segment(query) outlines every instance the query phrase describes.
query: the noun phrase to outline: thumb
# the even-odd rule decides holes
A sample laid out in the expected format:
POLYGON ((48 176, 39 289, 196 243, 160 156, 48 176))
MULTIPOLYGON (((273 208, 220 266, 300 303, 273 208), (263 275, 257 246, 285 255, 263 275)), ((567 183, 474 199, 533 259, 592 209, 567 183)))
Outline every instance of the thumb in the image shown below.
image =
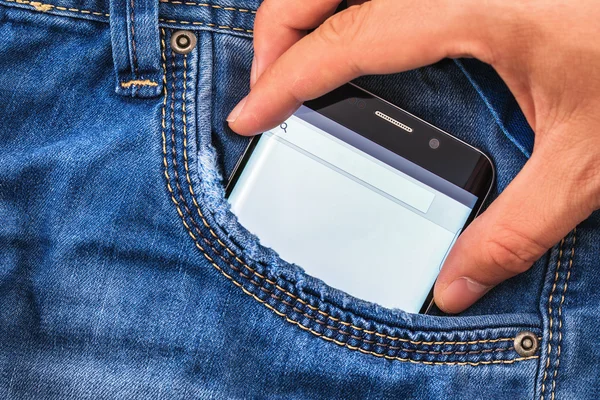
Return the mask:
POLYGON ((564 163, 554 162, 559 159, 565 160, 565 154, 543 154, 549 152, 541 151, 534 154, 514 180, 493 203, 488 210, 474 221, 459 238, 447 258, 435 285, 434 294, 435 301, 439 308, 448 313, 457 313, 470 306, 494 286, 507 279, 525 271, 551 247, 559 241, 580 222, 586 218, 593 210, 588 211, 582 189, 573 178, 573 170, 566 168, 564 163))

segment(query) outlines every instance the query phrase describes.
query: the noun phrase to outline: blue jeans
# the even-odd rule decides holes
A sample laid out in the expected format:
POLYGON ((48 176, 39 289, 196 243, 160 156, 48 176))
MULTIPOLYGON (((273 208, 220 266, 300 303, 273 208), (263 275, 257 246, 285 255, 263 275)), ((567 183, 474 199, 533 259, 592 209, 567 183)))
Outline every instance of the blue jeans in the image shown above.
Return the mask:
MULTIPOLYGON (((247 91, 256 0, 235 0, 211 3, 167 0, 51 0, 45 3, 22 0, 0 0, 0 399, 301 398, 309 399, 428 398, 594 399, 600 397, 599 366, 600 275, 596 268, 600 239, 600 216, 596 213, 558 244, 529 271, 500 285, 460 316, 416 315, 383 308, 349 296, 304 273, 300 266, 289 265, 238 224, 224 199, 224 182, 248 141, 229 130, 224 118, 247 91), (171 36, 178 29, 193 31, 198 43, 187 55, 172 51, 171 36), (530 353, 524 352, 517 336, 524 331, 540 340, 530 353)), ((436 65, 398 75, 365 77, 356 83, 486 151, 494 160, 499 175, 495 195, 502 191, 525 163, 531 151, 534 136, 505 86, 488 66, 469 60, 445 60, 436 65)))

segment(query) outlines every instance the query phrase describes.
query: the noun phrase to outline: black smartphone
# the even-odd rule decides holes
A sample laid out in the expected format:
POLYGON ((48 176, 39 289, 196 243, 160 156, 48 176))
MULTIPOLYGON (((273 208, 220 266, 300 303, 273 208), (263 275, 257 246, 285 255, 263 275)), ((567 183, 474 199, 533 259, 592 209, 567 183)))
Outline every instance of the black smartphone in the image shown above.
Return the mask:
POLYGON ((319 98, 307 102, 281 125, 253 138, 231 176, 226 191, 229 202, 240 223, 257 236, 263 245, 273 248, 285 260, 299 265, 309 274, 355 297, 390 308, 399 308, 408 312, 426 312, 431 302, 434 282, 449 251, 462 231, 475 217, 491 189, 494 178, 494 168, 489 158, 479 150, 384 100, 352 84, 347 84, 319 98))

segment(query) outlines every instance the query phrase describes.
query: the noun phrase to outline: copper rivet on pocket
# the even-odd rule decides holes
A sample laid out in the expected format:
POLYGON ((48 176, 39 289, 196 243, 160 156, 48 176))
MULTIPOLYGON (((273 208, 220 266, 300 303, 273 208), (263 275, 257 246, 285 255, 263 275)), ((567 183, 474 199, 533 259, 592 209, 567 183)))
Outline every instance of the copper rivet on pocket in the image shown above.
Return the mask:
POLYGON ((525 357, 531 356, 535 354, 538 348, 538 339, 536 335, 532 332, 528 331, 522 331, 516 335, 514 342, 514 346, 515 350, 520 356, 525 357))
POLYGON ((187 54, 191 52, 195 48, 197 41, 196 35, 192 32, 183 30, 180 30, 173 33, 171 37, 171 46, 174 52, 181 54, 187 54))

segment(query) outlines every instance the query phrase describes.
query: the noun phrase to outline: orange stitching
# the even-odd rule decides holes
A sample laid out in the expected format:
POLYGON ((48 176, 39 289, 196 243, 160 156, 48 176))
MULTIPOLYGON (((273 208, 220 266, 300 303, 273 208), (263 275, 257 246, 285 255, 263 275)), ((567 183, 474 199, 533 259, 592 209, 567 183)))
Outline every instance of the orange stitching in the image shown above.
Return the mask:
POLYGON ((256 14, 255 10, 239 8, 222 6, 209 4, 205 3, 198 3, 186 1, 161 0, 160 0, 160 2, 170 4, 178 4, 192 6, 207 7, 215 9, 218 9, 230 11, 239 11, 237 12, 256 14))
POLYGON ((560 362, 562 335, 561 328, 562 330, 562 307, 564 302, 567 289, 571 274, 575 249, 576 239, 576 227, 573 231, 573 241, 570 255, 569 262, 567 269, 567 274, 558 310, 558 334, 557 355, 557 359, 555 365, 555 370, 552 379, 551 400, 554 400, 555 397, 556 379, 560 362))
MULTIPOLYGON (((194 241, 195 245, 212 265, 235 285, 239 287, 244 293, 252 297, 283 318, 287 321, 324 339, 350 349, 392 360, 406 361, 419 364, 436 365, 466 365, 511 364, 517 361, 521 361, 540 358, 538 356, 522 357, 509 360, 498 360, 474 362, 435 362, 416 360, 372 352, 328 337, 291 319, 285 314, 279 311, 272 306, 249 291, 236 281, 219 266, 213 260, 199 243, 187 224, 177 201, 174 197, 174 192, 170 183, 171 178, 168 173, 168 163, 166 157, 166 137, 165 133, 166 127, 166 101, 167 97, 166 72, 166 63, 164 33, 164 29, 161 29, 162 35, 161 42, 163 46, 162 56, 163 66, 163 80, 165 88, 162 110, 162 134, 163 164, 165 168, 164 174, 167 180, 167 187, 171 195, 171 199, 176 206, 178 213, 182 220, 184 226, 194 241)), ((464 342, 436 342, 410 341, 418 344, 428 343, 438 343, 443 344, 496 342, 506 340, 513 340, 506 338, 464 342)), ((185 92, 187 89, 187 56, 184 56, 184 89, 182 111, 185 111, 185 92)), ((189 166, 184 151, 184 165, 186 169, 186 177, 190 185, 191 183, 189 176, 189 166)), ((192 199, 205 225, 207 225, 206 219, 205 221, 193 194, 192 199)), ((187 133, 185 112, 183 115, 184 123, 184 138, 187 133)), ((189 188, 191 194, 194 193, 191 184, 189 188)), ((290 297, 294 297, 292 294, 284 290, 290 297)), ((258 274, 256 272, 246 265, 247 268, 258 274)), ((211 228, 211 234, 215 235, 211 228)), ((257 282, 249 281, 255 284, 257 282)))
POLYGON ((90 14, 92 15, 109 17, 109 13, 104 13, 86 10, 74 8, 68 8, 44 3, 28 1, 29 0, 4 0, 2 1, 27 5, 31 5, 36 11, 40 11, 45 12, 54 9, 62 11, 66 11, 75 12, 83 14, 90 14))
MULTIPOLYGON (((191 215, 187 202, 183 194, 183 190, 179 182, 179 178, 176 146, 175 125, 175 100, 176 84, 175 61, 175 55, 173 51, 171 51, 172 81, 171 90, 172 88, 171 97, 171 104, 170 111, 171 124, 172 160, 175 179, 174 180, 177 188, 177 192, 187 214, 191 215)), ((192 217, 191 222, 194 227, 196 232, 202 237, 204 238, 201 231, 192 217)))
MULTIPOLYGON (((394 346, 390 344, 369 340, 364 337, 355 336, 348 332, 342 331, 341 328, 331 326, 324 322, 304 312, 293 305, 252 280, 252 278, 224 259, 214 247, 210 246, 212 250, 222 258, 226 263, 243 277, 249 280, 249 283, 254 285, 258 289, 269 295, 271 297, 292 308, 292 310, 313 321, 327 328, 345 336, 370 344, 386 347, 392 350, 402 349, 408 352, 415 352, 415 350, 406 349, 402 347, 394 346)), ((399 342, 409 342, 413 344, 424 345, 441 344, 446 345, 467 344, 484 343, 482 342, 491 343, 505 341, 506 338, 494 339, 466 342, 426 342, 422 341, 418 342, 400 338, 399 342)), ((445 354, 440 352, 430 351, 417 351, 418 353, 433 354, 445 354)), ((448 354, 454 353, 457 354, 461 354, 461 352, 448 352, 448 354)), ((504 347, 500 350, 494 350, 497 351, 503 351, 504 347)), ((489 352, 484 350, 482 353, 489 352)), ((508 340, 513 340, 515 339, 509 338, 508 340)))
MULTIPOLYGON (((491 349, 487 349, 471 351, 451 351, 443 352, 428 350, 407 349, 407 348, 379 342, 367 339, 363 337, 356 336, 348 332, 342 331, 340 328, 329 325, 325 322, 319 320, 312 316, 307 314, 290 303, 264 288, 254 281, 249 282, 253 284, 260 290, 277 300, 290 307, 296 312, 333 331, 356 340, 372 345, 388 348, 388 350, 398 350, 410 353, 412 352, 422 354, 439 355, 449 355, 453 354, 457 355, 474 354, 508 351, 513 350, 514 347, 491 349)), ((231 264, 228 264, 244 277, 248 279, 252 279, 244 274, 231 264)), ((539 336, 537 340, 541 340, 539 336)))
POLYGON ((136 86, 151 86, 153 87, 158 86, 158 83, 147 79, 143 80, 134 80, 136 79, 125 82, 122 82, 120 85, 124 88, 128 88, 135 85, 136 86))
POLYGON ((130 15, 131 29, 130 27, 132 38, 132 50, 133 56, 134 72, 137 77, 138 73, 138 66, 137 53, 135 39, 135 31, 134 26, 135 22, 134 15, 135 9, 134 4, 135 0, 130 0, 130 15))
MULTIPOLYGON (((179 169, 177 159, 176 141, 175 130, 175 94, 176 90, 175 55, 173 51, 171 51, 172 80, 171 89, 171 105, 170 109, 171 127, 171 138, 172 146, 171 150, 174 175, 175 179, 174 179, 177 189, 178 196, 188 216, 191 215, 188 204, 183 194, 183 190, 180 184, 180 179, 178 169, 179 169)), ((203 238, 205 242, 210 246, 210 244, 204 236, 198 226, 194 218, 190 218, 191 222, 199 236, 203 238)), ((182 92, 182 98, 184 95, 182 92)), ((215 251, 215 253, 219 253, 215 251)))
POLYGON ((217 265, 213 263, 212 265, 235 285, 241 289, 246 294, 252 297, 257 301, 265 306, 276 314, 283 318, 288 322, 293 324, 323 339, 334 343, 340 346, 366 354, 372 355, 390 360, 395 360, 414 363, 414 364, 437 365, 442 365, 473 366, 495 364, 512 364, 518 361, 530 360, 539 358, 539 356, 521 357, 508 360, 499 360, 472 362, 451 362, 427 361, 417 360, 395 356, 391 356, 384 354, 366 350, 356 346, 330 338, 312 329, 301 324, 297 321, 291 319, 285 314, 279 311, 246 289, 238 282, 225 272, 217 265))
MULTIPOLYGON (((253 281, 236 267, 229 263, 227 264, 238 272, 242 276, 248 279, 250 283, 255 285, 258 289, 267 294, 271 297, 292 308, 296 312, 314 321, 319 324, 324 325, 328 329, 335 331, 340 334, 363 342, 368 344, 372 344, 390 348, 391 349, 399 349, 402 347, 396 347, 389 344, 366 339, 364 336, 356 336, 351 333, 343 331, 338 327, 333 327, 298 309, 291 303, 285 300, 253 281)), ((425 345, 438 344, 452 345, 459 344, 474 344, 475 341, 471 342, 420 342, 412 341, 412 343, 425 345)), ((489 343, 496 342, 505 341, 506 338, 488 340, 489 343)), ((538 341, 542 341, 542 337, 537 336, 538 341)), ((220 257, 226 262, 227 262, 221 255, 220 257)), ((430 353, 435 353, 432 351, 427 351, 430 353)), ((480 344, 485 341, 479 341, 480 344)), ((507 340, 515 340, 509 338, 507 340)), ((507 349, 514 349, 511 347, 507 349)), ((210 247, 214 250, 214 247, 210 247)))
MULTIPOLYGON (((474 354, 498 351, 503 351, 512 350, 514 347, 495 349, 491 349, 478 351, 462 352, 458 351, 450 352, 444 352, 417 350, 413 350, 402 347, 392 345, 387 343, 383 343, 357 336, 341 330, 340 328, 329 325, 325 322, 321 321, 299 309, 290 303, 251 280, 251 278, 244 274, 237 268, 231 264, 228 265, 238 272, 242 276, 248 279, 250 283, 256 286, 260 290, 269 295, 273 298, 292 308, 292 310, 313 321, 333 331, 356 340, 369 344, 388 348, 390 350, 400 350, 408 352, 414 352, 426 354, 474 354)), ((455 344, 451 342, 428 342, 433 343, 449 345, 450 344, 455 344)), ((489 340, 493 342, 497 340, 489 340)))
MULTIPOLYGON (((233 268, 245 278, 249 279, 250 283, 256 286, 260 290, 269 295, 273 298, 292 308, 292 310, 300 314, 305 317, 310 319, 326 328, 338 333, 356 340, 359 340, 365 343, 379 346, 386 347, 390 350, 398 350, 400 349, 407 352, 414 352, 428 354, 473 354, 497 351, 503 351, 512 350, 514 347, 495 349, 491 349, 478 351, 464 352, 455 351, 453 352, 441 352, 433 351, 413 350, 385 343, 378 342, 373 340, 369 340, 364 337, 356 336, 348 332, 342 331, 340 328, 329 325, 325 322, 321 321, 297 308, 295 306, 251 280, 251 278, 244 274, 231 264, 228 265, 233 268)), ((456 342, 422 342, 418 344, 422 344, 425 343, 425 345, 432 343, 449 345, 450 344, 456 344, 456 342)), ((490 342, 498 342, 504 340, 494 340, 490 340, 490 342)), ((459 342, 463 344, 467 342, 459 342)), ((417 343, 413 341, 412 343, 417 343)))
POLYGON ((187 25, 204 26, 225 30, 231 30, 240 32, 253 33, 254 30, 235 27, 231 27, 226 25, 218 25, 213 23, 209 23, 194 21, 181 21, 169 19, 160 18, 159 21, 166 23, 175 23, 187 25))
POLYGON ((547 358, 544 370, 544 374, 542 382, 541 400, 544 400, 544 395, 546 387, 545 384, 550 363, 551 348, 552 348, 551 342, 553 337, 552 328, 553 327, 552 304, 553 296, 556 289, 557 283, 559 276, 559 270, 561 265, 561 261, 563 252, 563 246, 565 241, 564 237, 560 243, 556 270, 553 284, 549 298, 548 303, 549 325, 549 336, 547 350, 547 358))

